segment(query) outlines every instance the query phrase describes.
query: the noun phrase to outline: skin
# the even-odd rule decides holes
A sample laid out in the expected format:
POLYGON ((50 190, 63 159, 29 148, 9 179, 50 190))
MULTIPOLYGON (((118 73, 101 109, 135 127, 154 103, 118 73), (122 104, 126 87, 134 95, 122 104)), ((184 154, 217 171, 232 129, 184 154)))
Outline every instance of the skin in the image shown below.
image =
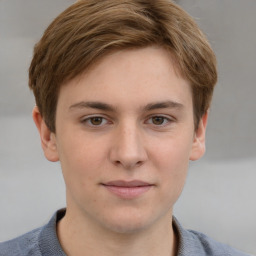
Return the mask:
POLYGON ((171 55, 164 49, 152 46, 147 48, 127 50, 115 52, 105 57, 90 70, 63 85, 59 94, 56 116, 56 133, 52 133, 47 127, 37 108, 33 112, 33 117, 40 133, 42 146, 47 159, 51 161, 60 161, 66 186, 67 210, 65 217, 59 222, 57 229, 60 243, 68 255, 131 255, 158 255, 163 256, 176 255, 177 241, 172 225, 171 218, 174 204, 180 195, 184 185, 190 160, 198 160, 205 152, 205 131, 207 120, 207 113, 200 121, 198 130, 194 130, 192 95, 189 83, 178 74, 173 65, 171 55), (105 184, 116 180, 128 181, 139 180, 149 184, 149 189, 135 197, 130 194, 118 195, 111 192, 105 184))

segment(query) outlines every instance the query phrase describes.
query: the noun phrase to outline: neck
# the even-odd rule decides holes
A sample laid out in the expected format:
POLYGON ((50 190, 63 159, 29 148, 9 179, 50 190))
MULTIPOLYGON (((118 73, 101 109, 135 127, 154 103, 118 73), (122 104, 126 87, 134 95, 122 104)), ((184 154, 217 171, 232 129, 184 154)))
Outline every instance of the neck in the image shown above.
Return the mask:
POLYGON ((177 239, 174 232, 170 213, 164 217, 158 223, 137 232, 127 233, 118 233, 105 228, 99 227, 92 222, 79 219, 79 217, 70 216, 68 210, 65 216, 62 220, 60 220, 57 226, 57 232, 60 243, 66 254, 70 256, 90 255, 97 256, 111 256, 115 255, 124 256, 128 256, 132 255, 137 256, 175 256, 177 248, 177 239))

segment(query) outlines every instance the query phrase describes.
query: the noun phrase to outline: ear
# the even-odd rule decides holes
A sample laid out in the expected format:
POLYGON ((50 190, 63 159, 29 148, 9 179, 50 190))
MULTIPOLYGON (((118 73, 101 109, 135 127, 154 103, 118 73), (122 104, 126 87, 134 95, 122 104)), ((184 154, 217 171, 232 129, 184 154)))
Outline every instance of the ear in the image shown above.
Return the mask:
POLYGON ((40 135, 41 141, 41 145, 44 152, 45 157, 50 161, 55 162, 59 160, 59 159, 56 142, 56 137, 54 133, 50 131, 44 120, 39 111, 38 106, 34 107, 32 114, 33 118, 33 119, 36 125, 40 135))
POLYGON ((199 159, 204 155, 205 151, 205 139, 206 129, 208 117, 208 111, 207 111, 200 120, 198 127, 199 128, 195 131, 192 148, 190 155, 190 160, 194 161, 199 159))

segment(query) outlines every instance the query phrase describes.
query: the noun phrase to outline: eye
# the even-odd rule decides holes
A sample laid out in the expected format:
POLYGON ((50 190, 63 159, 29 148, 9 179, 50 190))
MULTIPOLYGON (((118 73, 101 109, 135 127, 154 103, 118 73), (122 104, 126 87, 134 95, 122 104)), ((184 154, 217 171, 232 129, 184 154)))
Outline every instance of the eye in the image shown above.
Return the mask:
POLYGON ((153 117, 149 118, 147 122, 150 124, 157 126, 163 126, 171 122, 171 119, 163 116, 151 116, 153 117))
POLYGON ((90 117, 82 120, 82 123, 84 123, 90 126, 101 126, 105 125, 108 121, 104 118, 99 116, 92 116, 94 117, 90 117))
POLYGON ((155 125, 161 125, 165 122, 163 121, 166 121, 166 118, 159 116, 155 116, 157 117, 152 117, 152 123, 155 125))
POLYGON ((89 119, 89 120, 92 125, 97 125, 95 126, 100 125, 101 125, 103 121, 103 118, 101 117, 93 117, 89 119))

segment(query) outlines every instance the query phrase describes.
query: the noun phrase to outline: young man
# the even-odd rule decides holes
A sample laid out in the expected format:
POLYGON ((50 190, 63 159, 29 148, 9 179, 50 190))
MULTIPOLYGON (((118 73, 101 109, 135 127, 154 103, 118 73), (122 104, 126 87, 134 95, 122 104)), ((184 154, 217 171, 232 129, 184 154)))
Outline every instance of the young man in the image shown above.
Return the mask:
POLYGON ((246 255, 227 246, 214 241, 202 234, 194 231, 186 231, 172 215, 173 207, 181 192, 185 181, 190 160, 198 160, 205 152, 205 132, 210 102, 217 77, 215 56, 206 39, 192 19, 180 8, 168 0, 151 1, 147 0, 80 0, 57 17, 48 28, 35 48, 29 74, 29 84, 34 93, 37 105, 33 111, 33 118, 38 129, 45 156, 49 161, 60 161, 66 186, 67 207, 55 214, 47 225, 13 240, 0 244, 0 255, 63 255, 74 256, 91 255, 117 256, 130 255, 142 256, 227 255, 246 255))

